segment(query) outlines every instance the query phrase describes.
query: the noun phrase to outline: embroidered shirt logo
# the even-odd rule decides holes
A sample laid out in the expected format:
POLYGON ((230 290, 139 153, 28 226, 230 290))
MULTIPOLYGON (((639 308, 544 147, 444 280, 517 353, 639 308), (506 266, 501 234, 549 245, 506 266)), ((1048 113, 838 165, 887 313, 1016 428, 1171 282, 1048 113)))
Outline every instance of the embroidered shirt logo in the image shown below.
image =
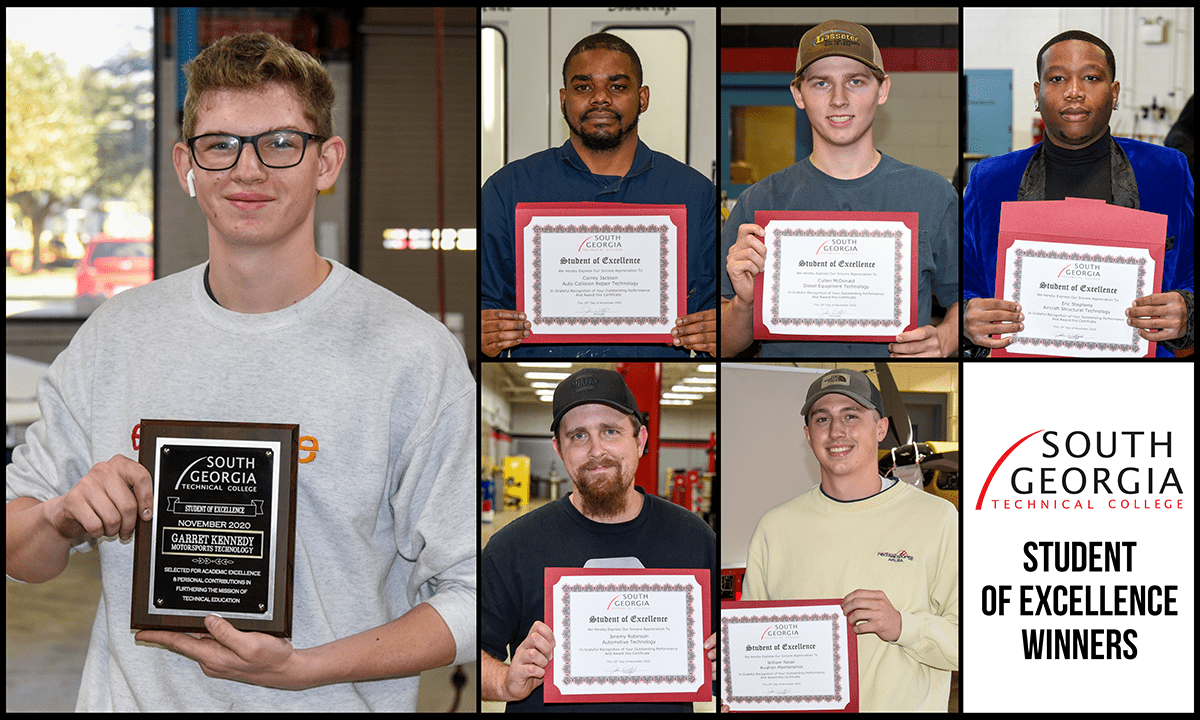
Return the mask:
POLYGON ((901 563, 905 561, 911 561, 916 559, 905 550, 901 550, 895 553, 883 551, 878 552, 877 555, 886 559, 890 562, 894 562, 901 563))

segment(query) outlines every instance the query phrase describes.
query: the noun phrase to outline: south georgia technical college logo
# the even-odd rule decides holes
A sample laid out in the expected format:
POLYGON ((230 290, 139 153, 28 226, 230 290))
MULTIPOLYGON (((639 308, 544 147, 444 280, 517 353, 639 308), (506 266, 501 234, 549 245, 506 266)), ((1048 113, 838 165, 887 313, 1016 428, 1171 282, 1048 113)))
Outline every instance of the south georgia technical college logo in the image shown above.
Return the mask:
POLYGON ((994 463, 978 495, 975 509, 1007 511, 1114 510, 1169 511, 1182 509, 1185 501, 1184 490, 1172 461, 1174 436, 1172 431, 1141 431, 1040 429, 1024 435, 1011 444, 994 463))
POLYGON ((578 252, 601 252, 624 251, 621 234, 597 234, 585 237, 578 248, 578 252))

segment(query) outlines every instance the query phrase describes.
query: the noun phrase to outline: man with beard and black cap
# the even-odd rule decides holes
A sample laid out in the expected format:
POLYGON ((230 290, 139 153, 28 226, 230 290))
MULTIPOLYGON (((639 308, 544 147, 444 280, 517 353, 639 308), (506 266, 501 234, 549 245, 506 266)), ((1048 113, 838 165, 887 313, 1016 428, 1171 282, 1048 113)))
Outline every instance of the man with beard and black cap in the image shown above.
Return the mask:
POLYGON ((649 109, 650 88, 643 84, 642 65, 635 50, 623 39, 606 32, 582 38, 569 52, 563 66, 563 88, 559 92, 560 106, 571 135, 564 144, 507 164, 490 177, 481 190, 480 293, 480 349, 491 358, 503 352, 509 357, 589 357, 686 358, 692 350, 716 356, 716 287, 715 254, 717 209, 715 186, 699 172, 661 152, 652 151, 638 136, 638 118, 649 109), (520 346, 532 326, 516 308, 515 207, 521 202, 605 203, 685 205, 687 209, 687 314, 675 320, 673 345, 623 345, 555 344, 520 346))
MULTIPOLYGON (((648 441, 648 431, 633 394, 617 371, 584 368, 561 382, 554 394, 553 444, 574 484, 573 492, 517 519, 495 533, 481 552, 481 696, 484 700, 505 701, 511 712, 544 711, 543 678, 555 645, 554 632, 544 623, 545 567, 596 567, 672 569, 710 568, 714 588, 716 580, 715 533, 696 515, 638 488, 634 482, 635 469, 648 441)), ((691 711, 691 703, 605 703, 574 707, 592 711, 691 711)), ((713 659, 711 636, 705 646, 713 659)), ((548 709, 572 707, 555 704, 548 709)))

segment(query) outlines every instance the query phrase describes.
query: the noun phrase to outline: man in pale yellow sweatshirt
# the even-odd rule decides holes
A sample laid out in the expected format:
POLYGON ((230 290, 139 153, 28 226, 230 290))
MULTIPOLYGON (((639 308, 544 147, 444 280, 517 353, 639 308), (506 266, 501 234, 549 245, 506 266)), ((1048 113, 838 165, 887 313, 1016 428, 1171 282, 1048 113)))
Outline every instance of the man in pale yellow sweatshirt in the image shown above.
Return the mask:
POLYGON ((811 384, 801 413, 805 419, 804 435, 821 468, 820 485, 764 513, 750 542, 742 600, 840 599, 857 636, 860 709, 879 711, 947 711, 952 670, 959 669, 958 620, 959 616, 958 519, 954 505, 904 482, 879 476, 877 469, 878 446, 888 427, 879 390, 859 371, 834 369, 811 384))

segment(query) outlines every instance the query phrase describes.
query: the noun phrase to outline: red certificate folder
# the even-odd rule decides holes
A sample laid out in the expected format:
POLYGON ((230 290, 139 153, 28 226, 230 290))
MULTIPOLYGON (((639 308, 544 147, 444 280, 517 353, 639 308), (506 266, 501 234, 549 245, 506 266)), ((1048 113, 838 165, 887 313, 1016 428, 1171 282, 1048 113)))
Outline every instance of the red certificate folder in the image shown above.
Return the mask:
POLYGON ((918 321, 918 244, 919 214, 914 212, 899 213, 895 212, 789 211, 756 211, 755 223, 763 227, 774 220, 851 221, 891 221, 901 223, 910 230, 911 246, 904 267, 897 267, 897 273, 907 273, 909 287, 904 296, 896 298, 898 302, 907 304, 909 322, 901 329, 883 334, 870 332, 873 322, 855 318, 833 319, 806 319, 814 323, 825 325, 831 330, 841 327, 846 329, 845 333, 789 333, 773 332, 763 321, 764 302, 769 302, 767 284, 772 268, 766 268, 755 277, 754 339, 773 340, 832 341, 861 342, 892 342, 898 333, 916 329, 918 321))
MULTIPOLYGON (((1001 206, 1001 219, 998 240, 995 298, 1005 298, 1006 279, 1008 251, 1017 240, 1034 241, 1063 244, 1063 252, 1070 254, 1070 244, 1098 245, 1112 248, 1116 251, 1134 248, 1146 251, 1154 261, 1154 273, 1146 276, 1138 297, 1161 292, 1166 233, 1168 218, 1164 215, 1112 205, 1097 199, 1067 198, 1061 201, 1042 201, 1004 202, 1001 206)), ((993 349, 990 356, 1055 357, 1065 353, 1055 353, 1053 344, 1046 344, 1046 353, 1012 352, 1005 348, 993 349)), ((1156 343, 1148 342, 1144 357, 1155 357, 1156 343)), ((1136 329, 1130 327, 1130 335, 1136 334, 1136 329)), ((1133 296, 1126 307, 1132 305, 1133 296)))
MULTIPOLYGON (((578 203, 518 203, 516 207, 516 250, 515 257, 517 310, 525 313, 533 325, 530 336, 522 340, 522 344, 549 343, 587 343, 591 344, 642 343, 673 344, 672 332, 677 318, 687 314, 687 229, 686 206, 582 202, 578 203), (541 312, 542 286, 540 260, 534 260, 532 277, 527 282, 526 254, 541 258, 536 246, 527 254, 526 231, 535 217, 588 217, 585 223, 556 226, 555 231, 574 231, 605 235, 616 232, 647 230, 637 224, 617 222, 617 218, 635 216, 668 216, 675 229, 674 246, 669 248, 665 233, 661 234, 661 268, 657 302, 654 314, 636 318, 587 316, 565 317, 546 317, 541 312), (647 328, 642 332, 612 332, 614 328, 634 326, 647 328), (675 278, 674 292, 670 291, 667 274, 675 278), (557 332, 545 332, 552 325, 557 332)), ((603 259, 604 249, 592 253, 596 259, 603 259)), ((532 242, 538 242, 539 233, 534 232, 532 242)), ((581 245, 580 254, 588 250, 581 245)))
MULTIPOLYGON (((544 702, 549 703, 666 702, 707 702, 712 700, 712 668, 702 645, 711 632, 710 570, 700 569, 559 568, 546 567, 545 572, 545 622, 554 631, 556 644, 553 657, 547 665, 544 680, 544 702), (559 686, 568 672, 566 668, 571 661, 572 635, 583 631, 570 626, 570 618, 564 614, 567 626, 555 626, 553 587, 564 577, 581 579, 580 583, 573 583, 563 592, 574 591, 612 593, 616 606, 622 594, 649 590, 661 592, 679 592, 686 603, 689 622, 698 632, 689 632, 685 642, 689 656, 699 652, 699 658, 690 669, 691 675, 679 678, 681 684, 699 687, 691 692, 637 692, 638 688, 653 682, 671 681, 670 677, 639 674, 601 677, 574 676, 572 680, 616 690, 612 692, 563 693, 559 686), (699 587, 699 598, 695 596, 690 582, 657 584, 642 579, 648 576, 675 576, 695 582, 699 587), (621 576, 621 582, 588 583, 589 576, 621 576)), ((614 607, 611 612, 629 613, 614 607)), ((624 630, 636 626, 624 625, 624 630)))
MULTIPOLYGON (((859 688, 857 646, 857 637, 847 619, 838 628, 844 632, 844 650, 848 667, 848 676, 844 680, 847 686, 846 691, 848 695, 845 706, 839 709, 823 709, 807 711, 802 709, 770 710, 765 708, 754 712, 859 712, 859 688)), ((721 610, 757 608, 762 610, 762 616, 767 617, 790 608, 826 605, 837 605, 841 603, 841 599, 815 599, 810 600, 758 601, 721 601, 721 610)), ((729 671, 729 657, 727 619, 722 613, 720 635, 718 639, 718 657, 722 658, 721 671, 721 702, 727 704, 728 700, 726 696, 730 686, 729 679, 725 676, 729 671)), ((795 614, 783 612, 784 615, 795 614)))

